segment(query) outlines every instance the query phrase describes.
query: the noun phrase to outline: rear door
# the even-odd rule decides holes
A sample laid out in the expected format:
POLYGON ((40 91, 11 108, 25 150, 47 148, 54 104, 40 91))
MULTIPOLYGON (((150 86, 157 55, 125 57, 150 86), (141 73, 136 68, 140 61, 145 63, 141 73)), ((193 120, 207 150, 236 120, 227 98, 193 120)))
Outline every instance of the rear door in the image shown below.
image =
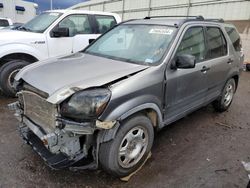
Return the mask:
POLYGON ((167 70, 166 75, 167 82, 166 93, 166 122, 167 124, 172 122, 181 117, 200 106, 204 103, 207 91, 207 82, 206 59, 205 61, 206 53, 206 49, 204 33, 204 28, 200 26, 195 27, 191 27, 187 29, 178 46, 174 56, 173 62, 177 55, 186 54, 195 56, 197 62, 195 68, 185 69, 175 69, 177 70, 169 69, 167 70))
POLYGON ((208 91, 206 99, 206 101, 210 101, 216 98, 221 94, 222 88, 223 88, 227 78, 230 70, 235 61, 235 57, 231 54, 232 55, 229 55, 228 51, 228 45, 223 32, 222 31, 220 27, 212 26, 207 26, 206 29, 206 35, 208 52, 207 57, 208 61, 207 62, 207 67, 209 67, 209 70, 207 72, 208 79, 207 81, 208 87, 208 91))

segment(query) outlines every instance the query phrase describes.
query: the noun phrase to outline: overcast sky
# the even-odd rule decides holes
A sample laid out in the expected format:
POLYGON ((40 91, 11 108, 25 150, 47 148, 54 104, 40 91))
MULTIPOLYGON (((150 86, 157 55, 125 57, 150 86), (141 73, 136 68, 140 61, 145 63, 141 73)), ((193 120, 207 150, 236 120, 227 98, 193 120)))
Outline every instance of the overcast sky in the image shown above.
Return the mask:
MULTIPOLYGON (((53 0, 53 8, 56 9, 62 9, 67 8, 71 6, 81 2, 85 1, 87 0, 53 0)), ((39 6, 38 12, 50 9, 50 0, 24 0, 27 1, 34 2, 38 4, 39 6)))

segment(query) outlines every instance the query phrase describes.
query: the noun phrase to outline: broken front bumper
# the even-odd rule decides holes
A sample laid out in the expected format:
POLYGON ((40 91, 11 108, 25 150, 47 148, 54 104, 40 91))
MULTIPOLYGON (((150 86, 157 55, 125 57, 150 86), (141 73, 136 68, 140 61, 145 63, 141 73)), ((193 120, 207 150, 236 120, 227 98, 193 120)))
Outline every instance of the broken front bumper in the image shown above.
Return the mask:
MULTIPOLYGON (((116 121, 111 121, 103 122, 98 120, 94 120, 89 122, 77 122, 61 117, 59 111, 59 106, 48 102, 45 98, 35 93, 28 91, 23 91, 18 93, 19 101, 9 105, 10 110, 15 111, 15 115, 20 123, 19 128, 24 139, 31 145, 32 145, 36 152, 43 157, 48 164, 53 168, 72 166, 72 165, 83 159, 92 159, 91 168, 96 168, 98 161, 98 153, 99 143, 98 139, 99 133, 104 132, 99 130, 112 129, 116 123, 116 121)), ((113 134, 106 136, 104 136, 104 140, 108 138, 112 138, 113 134)), ((81 164, 81 169, 86 169, 82 166, 81 164)))
POLYGON ((94 127, 93 123, 77 123, 62 119, 63 118, 58 119, 58 125, 61 123, 64 127, 59 127, 50 132, 48 132, 40 126, 36 124, 26 116, 24 115, 19 103, 20 102, 16 102, 9 105, 10 110, 15 110, 15 115, 20 122, 19 127, 21 135, 26 143, 30 144, 33 148, 46 162, 50 167, 54 169, 58 169, 75 166, 77 168, 80 166, 77 163, 81 161, 81 169, 96 169, 98 165, 95 160, 96 158, 95 154, 97 154, 96 149, 96 142, 93 137, 94 127), (90 153, 90 148, 92 149, 90 153))

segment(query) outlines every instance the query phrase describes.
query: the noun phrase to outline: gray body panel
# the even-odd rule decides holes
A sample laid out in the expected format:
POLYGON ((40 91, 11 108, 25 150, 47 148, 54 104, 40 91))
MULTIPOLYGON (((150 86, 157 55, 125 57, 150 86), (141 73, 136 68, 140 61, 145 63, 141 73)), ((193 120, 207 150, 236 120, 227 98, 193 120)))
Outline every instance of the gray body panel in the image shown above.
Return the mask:
POLYGON ((160 65, 151 67, 113 60, 101 57, 80 53, 76 54, 71 57, 62 58, 57 61, 33 67, 27 68, 19 73, 16 79, 18 80, 22 79, 34 86, 50 95, 47 101, 57 104, 81 89, 103 86, 108 86, 113 94, 106 108, 99 118, 100 120, 105 121, 122 120, 133 114, 142 110, 149 109, 153 110, 157 113, 159 127, 162 127, 209 103, 221 95, 222 89, 228 79, 234 76, 239 76, 242 59, 235 51, 229 38, 225 32, 223 24, 210 22, 198 21, 184 23, 181 21, 172 20, 168 22, 164 19, 159 21, 155 20, 149 21, 147 20, 127 22, 131 24, 154 24, 177 25, 182 24, 178 31, 170 49, 166 54, 160 65), (187 28, 195 26, 212 26, 221 28, 225 36, 228 46, 228 54, 222 57, 201 62, 196 64, 195 68, 191 69, 171 69, 170 65, 174 60, 176 50, 187 28), (57 99, 59 94, 65 92, 70 92, 62 98, 57 99), (203 72, 201 71, 204 66, 209 67, 210 70, 203 72), (229 58, 233 60, 233 63, 228 63, 229 58), (76 90, 72 90, 72 88, 79 88, 76 90))
POLYGON ((76 91, 92 87, 96 87, 100 86, 142 70, 147 68, 147 66, 139 65, 117 61, 82 53, 77 53, 77 54, 58 59, 54 61, 47 63, 43 63, 38 66, 34 65, 29 66, 24 69, 17 75, 16 80, 18 80, 21 78, 26 82, 49 95, 49 101, 53 103, 58 103, 58 101, 52 99, 57 98, 52 95, 60 94, 60 91, 64 91, 68 89, 72 89, 76 91))

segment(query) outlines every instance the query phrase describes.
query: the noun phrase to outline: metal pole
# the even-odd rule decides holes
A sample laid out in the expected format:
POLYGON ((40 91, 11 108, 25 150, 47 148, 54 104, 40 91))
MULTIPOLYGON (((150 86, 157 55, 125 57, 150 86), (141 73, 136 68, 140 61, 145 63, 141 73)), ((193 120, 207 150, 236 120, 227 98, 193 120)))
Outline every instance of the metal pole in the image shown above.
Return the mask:
POLYGON ((188 17, 189 15, 191 4, 191 0, 188 0, 187 15, 188 17))
POLYGON ((150 17, 151 13, 151 5, 152 7, 151 3, 152 5, 152 0, 149 0, 149 6, 148 13, 148 17, 150 17))
POLYGON ((50 0, 50 10, 54 9, 53 8, 53 0, 50 0))
POLYGON ((122 0, 122 21, 124 21, 124 17, 125 9, 124 11, 125 5, 125 0, 122 0))

